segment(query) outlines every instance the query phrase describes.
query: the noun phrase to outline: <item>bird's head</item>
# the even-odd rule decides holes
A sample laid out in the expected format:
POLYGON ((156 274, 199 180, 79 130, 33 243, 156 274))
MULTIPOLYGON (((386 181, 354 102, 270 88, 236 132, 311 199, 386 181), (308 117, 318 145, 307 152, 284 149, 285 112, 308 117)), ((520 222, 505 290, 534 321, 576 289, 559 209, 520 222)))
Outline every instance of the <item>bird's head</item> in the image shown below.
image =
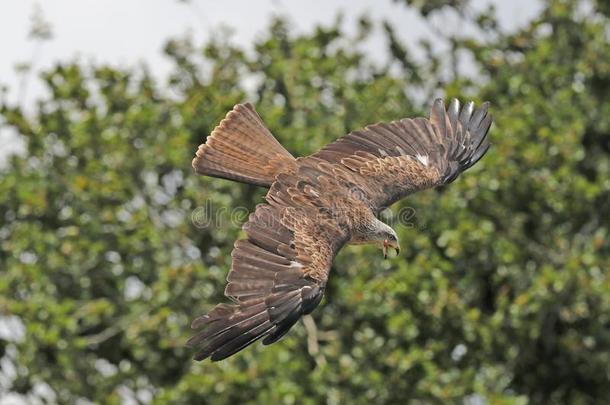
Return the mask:
POLYGON ((379 223, 384 225, 379 227, 377 234, 377 239, 383 250, 384 258, 387 259, 388 255, 388 249, 391 248, 395 249, 397 255, 399 254, 400 248, 397 235, 395 231, 390 227, 382 222, 379 223))

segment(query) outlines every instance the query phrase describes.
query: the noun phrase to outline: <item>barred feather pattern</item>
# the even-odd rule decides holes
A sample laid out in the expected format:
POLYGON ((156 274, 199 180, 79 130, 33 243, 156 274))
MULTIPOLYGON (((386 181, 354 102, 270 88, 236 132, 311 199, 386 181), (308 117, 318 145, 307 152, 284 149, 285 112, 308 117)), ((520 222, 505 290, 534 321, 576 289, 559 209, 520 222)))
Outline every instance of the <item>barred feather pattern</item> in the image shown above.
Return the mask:
POLYGON ((434 101, 429 119, 415 118, 371 125, 362 130, 350 133, 312 155, 295 159, 275 140, 251 105, 237 105, 220 124, 197 153, 192 165, 198 173, 270 187, 264 204, 259 205, 244 226, 247 237, 235 242, 225 294, 232 302, 221 304, 193 321, 192 326, 197 331, 187 344, 198 349, 195 359, 223 360, 260 339, 264 344, 270 344, 283 337, 302 315, 310 313, 321 302, 335 255, 347 243, 360 243, 373 240, 381 222, 375 216, 381 209, 414 192, 454 181, 458 175, 480 160, 490 146, 486 136, 492 121, 486 102, 476 110, 472 101, 463 107, 454 99, 446 110, 442 99, 434 101))
POLYGON ((490 145, 486 136, 492 123, 492 118, 488 111, 489 103, 485 102, 476 111, 472 101, 461 108, 458 100, 454 99, 446 110, 442 99, 436 99, 433 104, 429 119, 421 118, 407 118, 389 123, 380 123, 371 125, 362 130, 353 132, 328 145, 312 156, 333 163, 340 163, 359 175, 358 184, 366 192, 372 208, 377 212, 412 193, 424 189, 450 183, 484 156, 490 145))
POLYGON ((192 162, 193 169, 199 174, 228 179, 251 184, 268 187, 272 184, 277 174, 293 168, 295 163, 294 157, 277 141, 266 127, 251 104, 237 104, 212 132, 204 144, 200 145, 192 162))

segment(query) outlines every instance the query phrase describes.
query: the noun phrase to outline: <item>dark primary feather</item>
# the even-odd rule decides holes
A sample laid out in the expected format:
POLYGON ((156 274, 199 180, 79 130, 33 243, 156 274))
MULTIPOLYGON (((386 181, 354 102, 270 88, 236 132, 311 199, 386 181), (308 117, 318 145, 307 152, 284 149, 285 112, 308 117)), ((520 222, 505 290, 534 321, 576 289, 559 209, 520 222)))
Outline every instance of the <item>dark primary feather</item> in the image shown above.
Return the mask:
POLYGON ((310 157, 326 160, 331 163, 342 164, 361 176, 355 181, 366 193, 374 210, 385 207, 413 192, 426 188, 450 183, 461 173, 476 163, 485 154, 489 147, 489 142, 486 136, 492 122, 492 117, 488 113, 489 103, 485 102, 476 111, 471 101, 461 108, 458 101, 454 98, 446 110, 442 99, 438 99, 433 102, 429 119, 421 118, 407 118, 389 123, 381 123, 370 125, 362 130, 355 131, 326 146, 310 157))
MULTIPOLYGON (((247 239, 238 240, 232 253, 232 267, 228 275, 225 295, 232 300, 233 304, 220 304, 207 314, 194 320, 191 327, 200 330, 187 342, 189 346, 199 348, 195 360, 202 360, 209 357, 214 361, 221 360, 232 355, 252 343, 262 338, 264 344, 273 343, 283 336, 298 320, 302 315, 310 313, 321 301, 331 265, 336 253, 347 240, 347 234, 327 215, 318 216, 318 211, 313 204, 303 203, 305 187, 300 191, 290 182, 277 181, 268 194, 269 204, 260 204, 243 227, 247 234, 247 239)), ((295 180, 289 177, 284 180, 295 180)))
POLYGON ((268 258, 265 253, 260 254, 259 247, 246 240, 242 240, 236 247, 237 256, 242 254, 241 250, 252 251, 242 255, 239 260, 235 260, 229 278, 229 282, 225 294, 233 300, 234 304, 220 304, 207 314, 197 318, 192 324, 192 328, 201 330, 187 342, 188 346, 199 348, 195 360, 202 360, 210 356, 213 361, 221 360, 235 353, 259 339, 265 337, 263 344, 269 344, 274 342, 286 333, 302 315, 311 312, 320 301, 324 292, 325 282, 313 279, 301 273, 297 274, 276 255, 268 258))

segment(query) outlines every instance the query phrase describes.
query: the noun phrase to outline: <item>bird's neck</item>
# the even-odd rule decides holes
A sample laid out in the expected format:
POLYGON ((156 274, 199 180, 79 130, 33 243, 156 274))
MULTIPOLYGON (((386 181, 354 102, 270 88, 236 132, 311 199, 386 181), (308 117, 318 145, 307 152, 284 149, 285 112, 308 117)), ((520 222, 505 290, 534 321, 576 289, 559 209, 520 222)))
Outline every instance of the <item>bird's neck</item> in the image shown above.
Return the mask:
POLYGON ((388 225, 379 220, 373 215, 371 213, 371 216, 353 228, 352 235, 349 244, 361 245, 366 244, 378 244, 384 241, 380 235, 386 234, 388 229, 392 229, 388 225))

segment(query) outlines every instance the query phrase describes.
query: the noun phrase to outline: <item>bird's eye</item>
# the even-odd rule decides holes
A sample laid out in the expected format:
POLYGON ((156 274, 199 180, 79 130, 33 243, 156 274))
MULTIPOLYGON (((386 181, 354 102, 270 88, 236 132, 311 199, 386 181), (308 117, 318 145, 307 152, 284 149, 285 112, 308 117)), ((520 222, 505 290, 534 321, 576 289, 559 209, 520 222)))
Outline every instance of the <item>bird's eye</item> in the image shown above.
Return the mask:
POLYGON ((396 241, 396 237, 393 235, 389 235, 389 239, 393 241, 396 241))

